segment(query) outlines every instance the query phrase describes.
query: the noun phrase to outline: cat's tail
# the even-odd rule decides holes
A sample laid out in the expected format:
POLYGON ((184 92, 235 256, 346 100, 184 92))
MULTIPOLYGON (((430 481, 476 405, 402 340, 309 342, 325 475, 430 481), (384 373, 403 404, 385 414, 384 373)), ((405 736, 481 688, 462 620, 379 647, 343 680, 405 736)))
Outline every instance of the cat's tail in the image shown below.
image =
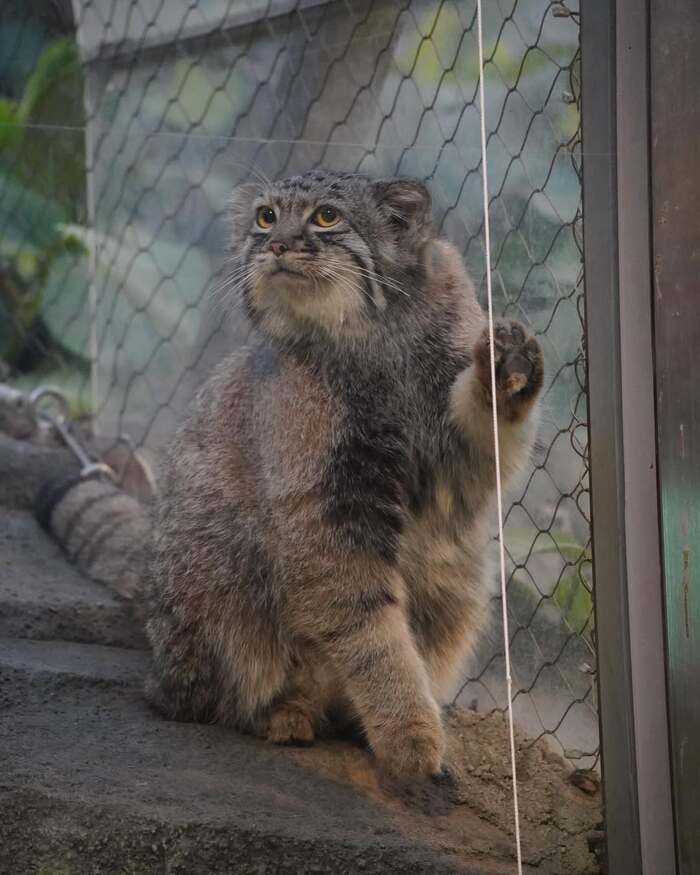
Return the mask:
POLYGON ((145 593, 148 570, 152 525, 150 509, 146 504, 120 489, 102 473, 87 477, 73 476, 48 482, 40 490, 35 501, 35 513, 39 522, 64 549, 68 557, 86 576, 107 586, 124 597, 138 603, 142 602, 145 593))

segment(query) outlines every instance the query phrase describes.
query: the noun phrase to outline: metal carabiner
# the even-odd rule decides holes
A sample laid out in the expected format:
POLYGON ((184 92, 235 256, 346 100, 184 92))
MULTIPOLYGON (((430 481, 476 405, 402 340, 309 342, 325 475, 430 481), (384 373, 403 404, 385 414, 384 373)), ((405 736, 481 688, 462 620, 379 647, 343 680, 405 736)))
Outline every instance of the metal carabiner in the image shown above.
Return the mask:
POLYGON ((38 403, 45 398, 49 397, 59 402, 61 410, 61 417, 66 420, 69 413, 69 405, 64 393, 59 389, 55 387, 45 385, 41 385, 32 390, 28 397, 28 401, 37 412, 41 412, 38 403))
POLYGON ((70 430, 69 405, 63 392, 55 387, 47 386, 39 386, 31 392, 28 399, 37 417, 51 425, 79 461, 81 468, 81 477, 87 477, 97 473, 104 474, 116 482, 116 475, 110 466, 102 462, 95 462, 70 430), (50 398, 59 403, 60 409, 59 415, 55 415, 41 408, 39 404, 44 398, 50 398))

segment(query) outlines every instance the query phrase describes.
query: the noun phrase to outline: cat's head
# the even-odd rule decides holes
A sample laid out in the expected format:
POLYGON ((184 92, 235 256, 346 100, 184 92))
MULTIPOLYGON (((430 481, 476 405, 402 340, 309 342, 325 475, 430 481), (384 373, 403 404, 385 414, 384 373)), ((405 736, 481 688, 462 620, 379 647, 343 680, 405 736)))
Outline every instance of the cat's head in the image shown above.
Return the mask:
POLYGON ((361 335, 391 307, 405 302, 420 281, 421 248, 432 237, 430 193, 422 182, 405 178, 374 180, 359 174, 316 170, 269 184, 246 183, 235 190, 232 199, 232 251, 234 259, 232 282, 240 291, 251 316, 261 328, 281 338, 297 337, 318 330, 337 338, 361 335))

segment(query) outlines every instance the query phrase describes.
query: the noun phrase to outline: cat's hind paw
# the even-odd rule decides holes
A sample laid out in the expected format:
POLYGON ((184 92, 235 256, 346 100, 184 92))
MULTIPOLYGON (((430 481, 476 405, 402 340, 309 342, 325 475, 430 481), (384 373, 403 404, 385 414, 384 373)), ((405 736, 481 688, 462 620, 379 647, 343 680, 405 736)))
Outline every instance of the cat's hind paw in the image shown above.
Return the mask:
POLYGON ((267 731, 267 740, 274 744, 307 746, 313 744, 315 737, 314 726, 309 716, 297 707, 292 705, 279 705, 272 712, 269 719, 269 725, 267 731))

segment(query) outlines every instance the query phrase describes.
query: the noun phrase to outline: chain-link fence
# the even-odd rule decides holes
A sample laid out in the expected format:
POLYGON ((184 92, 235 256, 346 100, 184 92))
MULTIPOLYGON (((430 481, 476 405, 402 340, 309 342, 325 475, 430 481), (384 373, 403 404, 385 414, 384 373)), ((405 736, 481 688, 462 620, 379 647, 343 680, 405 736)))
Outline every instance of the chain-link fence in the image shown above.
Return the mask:
MULTIPOLYGON (((181 418, 191 396, 220 355, 246 340, 245 324, 223 319, 211 293, 224 255, 226 203, 233 184, 255 173, 275 177, 316 166, 422 177, 433 191, 437 228, 460 249, 477 283, 484 275, 475 0, 212 0, 206 4, 181 0, 78 0, 39 5, 16 0, 0 6, 0 359, 12 382, 20 388, 48 382, 66 391, 74 411, 106 436, 125 433, 153 454, 181 418)), ((530 325, 546 352, 547 380, 537 454, 505 517, 516 719, 533 741, 544 736, 579 768, 598 765, 592 609, 582 300, 578 8, 545 0, 493 0, 485 8, 487 118, 494 278, 497 309, 530 325)), ((482 710, 505 709, 505 690, 500 605, 495 605, 494 620, 456 700, 482 710)))

